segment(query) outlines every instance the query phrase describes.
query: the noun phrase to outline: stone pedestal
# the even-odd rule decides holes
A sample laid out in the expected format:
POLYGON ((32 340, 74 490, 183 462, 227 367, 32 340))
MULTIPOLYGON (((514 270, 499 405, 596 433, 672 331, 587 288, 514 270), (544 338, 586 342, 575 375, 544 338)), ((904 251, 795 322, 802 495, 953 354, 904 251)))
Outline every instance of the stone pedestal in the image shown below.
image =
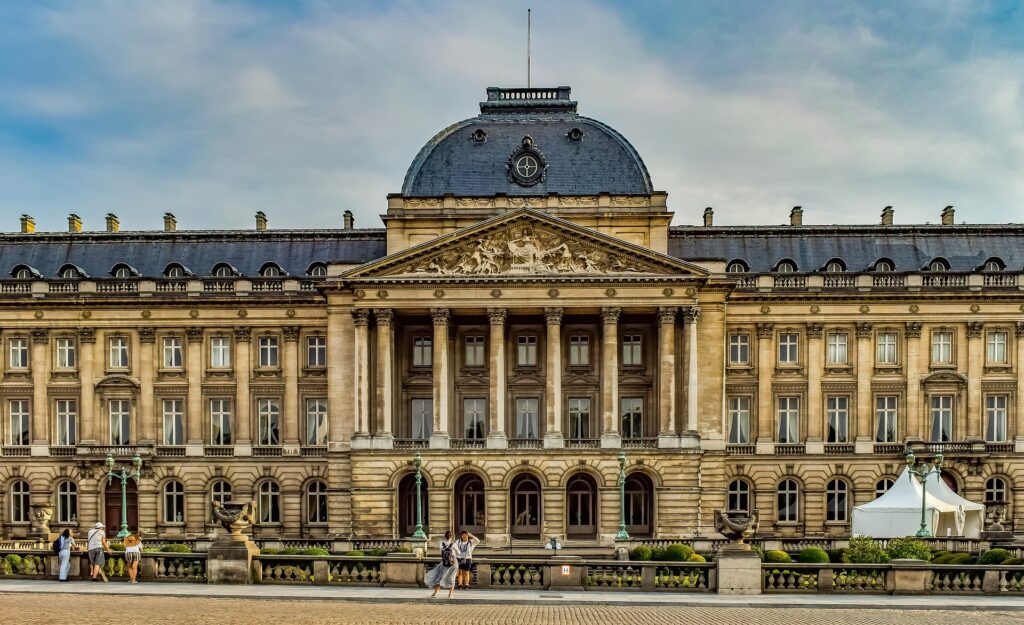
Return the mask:
POLYGON ((582 569, 581 565, 582 561, 581 557, 559 556, 552 558, 548 567, 547 576, 548 586, 551 589, 568 590, 583 590, 582 581, 582 569))
POLYGON ((383 563, 383 583, 388 586, 422 587, 424 583, 424 564, 422 559, 410 554, 389 554, 388 560, 383 563))
POLYGON ((762 593, 762 572, 760 559, 754 551, 724 548, 716 555, 718 595, 756 595, 762 593))
POLYGON ((891 561, 892 579, 887 585, 893 594, 923 594, 929 591, 932 576, 932 572, 929 564, 921 560, 905 559, 896 559, 891 561))
POLYGON ((207 583, 212 584, 247 584, 260 582, 262 573, 258 566, 253 565, 253 556, 261 552, 254 542, 248 540, 243 536, 234 538, 230 535, 218 539, 213 542, 208 550, 207 565, 207 583))

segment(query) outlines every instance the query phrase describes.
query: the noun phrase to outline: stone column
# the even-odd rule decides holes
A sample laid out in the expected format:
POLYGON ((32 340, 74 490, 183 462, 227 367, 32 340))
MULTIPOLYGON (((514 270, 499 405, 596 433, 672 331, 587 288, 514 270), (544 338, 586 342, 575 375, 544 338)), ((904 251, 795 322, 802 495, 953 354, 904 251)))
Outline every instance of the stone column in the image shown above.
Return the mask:
POLYGON ((445 449, 450 448, 449 418, 450 414, 449 398, 450 392, 449 350, 448 343, 450 312, 447 308, 432 308, 431 313, 433 324, 433 358, 432 365, 434 426, 434 430, 430 440, 430 447, 445 449))
POLYGON ((393 311, 389 309, 376 309, 374 313, 377 331, 376 411, 379 430, 375 434, 374 447, 388 449, 393 448, 393 372, 394 366, 393 311))
POLYGON ((298 392, 298 377, 299 371, 298 342, 301 331, 300 326, 286 326, 282 327, 284 338, 283 355, 284 406, 282 424, 283 445, 287 454, 288 447, 292 449, 293 453, 297 453, 301 440, 301 433, 305 429, 300 425, 304 420, 304 411, 300 408, 298 392))
POLYGON ((327 312, 327 347, 328 351, 327 370, 328 429, 328 447, 330 452, 340 452, 348 449, 354 425, 353 420, 355 402, 353 390, 355 377, 352 365, 354 361, 355 329, 354 317, 349 308, 329 306, 327 312))
POLYGON ((1024 407, 1024 362, 1024 322, 1017 322, 1015 326, 1016 342, 1015 366, 1017 378, 1016 395, 1016 401, 1017 409, 1015 413, 1016 427, 1014 428, 1015 442, 1015 452, 1024 452, 1024 407))
POLYGON ((561 326, 563 315, 563 308, 549 307, 544 309, 546 328, 546 429, 544 439, 544 448, 564 448, 564 439, 562 431, 562 369, 561 326))
POLYGON ((369 355, 369 309, 353 309, 351 314, 354 322, 354 363, 353 367, 354 387, 354 430, 352 438, 352 448, 366 448, 370 447, 369 436, 369 414, 370 404, 369 400, 370 388, 369 355))
POLYGON ((202 380, 203 376, 201 351, 203 347, 204 333, 203 328, 193 326, 186 329, 187 343, 187 378, 188 382, 186 416, 187 445, 186 454, 199 456, 203 455, 204 438, 203 433, 202 380))
POLYGON ((488 308, 488 315, 490 327, 489 346, 489 379, 490 383, 489 412, 489 431, 487 439, 487 448, 502 449, 507 447, 507 437, 505 431, 506 417, 507 391, 505 337, 505 327, 507 312, 505 308, 488 308))
POLYGON ((922 430, 921 422, 920 395, 920 341, 923 323, 915 321, 909 321, 905 323, 906 346, 905 362, 907 377, 905 416, 905 424, 902 430, 898 429, 897 436, 904 439, 919 436, 922 430))
POLYGON ((251 369, 251 327, 236 327, 233 334, 234 340, 234 365, 236 385, 235 400, 233 410, 233 421, 232 425, 234 429, 235 456, 252 456, 252 448, 251 425, 252 420, 250 391, 251 369))
POLYGON ((819 323, 808 323, 806 329, 808 340, 807 375, 808 385, 807 404, 808 425, 807 429, 806 450, 807 454, 819 454, 824 453, 823 431, 823 403, 821 389, 821 378, 824 361, 822 354, 822 345, 823 325, 819 323))
POLYGON ((871 339, 873 334, 872 325, 866 322, 859 322, 856 327, 857 349, 856 375, 857 379, 855 443, 855 453, 873 453, 872 413, 873 409, 872 402, 871 377, 873 373, 874 363, 871 346, 871 339))
POLYGON ((662 448, 671 448, 679 446, 676 418, 676 383, 675 324, 678 307, 660 307, 658 311, 659 365, 659 381, 658 385, 659 405, 659 425, 658 446, 662 448))
POLYGON ((140 346, 139 363, 140 380, 139 403, 137 414, 137 421, 139 425, 139 440, 140 444, 152 443, 156 441, 156 416, 154 408, 154 395, 153 391, 155 356, 155 348, 156 330, 151 327, 143 327, 138 329, 138 337, 140 346))
POLYGON ((33 396, 31 409, 30 434, 31 452, 33 456, 40 455, 44 456, 49 454, 48 446, 50 438, 48 425, 49 421, 48 417, 49 411, 47 389, 49 366, 48 358, 49 330, 39 328, 31 330, 31 375, 33 387, 33 396))
POLYGON ((608 448, 617 448, 621 446, 621 436, 619 426, 619 401, 618 382, 619 376, 618 353, 618 336, 617 327, 622 308, 616 307, 602 307, 601 314, 603 331, 602 336, 601 400, 602 410, 602 426, 601 447, 608 448))
POLYGON ((79 413, 81 444, 95 444, 97 435, 96 413, 94 403, 95 399, 94 356, 96 338, 94 328, 81 328, 78 333, 78 341, 81 358, 80 359, 79 375, 81 387, 79 413))
POLYGON ((774 371, 774 356, 773 347, 774 325, 770 323, 757 323, 758 347, 758 396, 756 454, 774 454, 774 441, 772 401, 772 379, 774 371))
POLYGON ((969 441, 983 441, 983 412, 981 383, 985 358, 984 347, 982 338, 985 325, 980 321, 972 321, 967 323, 968 352, 967 357, 967 397, 966 410, 967 414, 965 438, 969 441))
POLYGON ((699 447, 698 423, 699 377, 699 363, 697 339, 697 323, 701 314, 701 308, 697 306, 690 306, 683 309, 684 322, 686 327, 687 359, 687 421, 685 431, 681 439, 681 447, 699 447))

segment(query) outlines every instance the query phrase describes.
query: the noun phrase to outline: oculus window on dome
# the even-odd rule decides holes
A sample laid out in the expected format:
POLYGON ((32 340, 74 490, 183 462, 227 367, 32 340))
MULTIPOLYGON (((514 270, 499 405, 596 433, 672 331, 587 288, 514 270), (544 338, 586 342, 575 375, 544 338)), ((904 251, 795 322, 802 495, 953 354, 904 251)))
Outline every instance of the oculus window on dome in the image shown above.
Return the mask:
POLYGON ((533 186, 546 180, 547 163, 543 155, 536 147, 533 139, 529 136, 524 136, 519 147, 511 154, 508 160, 508 177, 509 181, 525 187, 533 186))

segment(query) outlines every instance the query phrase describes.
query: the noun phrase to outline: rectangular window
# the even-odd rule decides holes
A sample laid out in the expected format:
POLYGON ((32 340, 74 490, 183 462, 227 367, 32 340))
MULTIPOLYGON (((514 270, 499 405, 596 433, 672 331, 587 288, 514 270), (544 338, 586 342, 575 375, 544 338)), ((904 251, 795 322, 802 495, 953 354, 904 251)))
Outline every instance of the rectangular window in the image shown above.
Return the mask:
POLYGON ((258 367, 269 367, 273 368, 279 366, 279 351, 278 338, 275 336, 262 336, 258 338, 258 367))
POLYGON ((897 420, 898 396, 878 396, 876 399, 876 442, 885 443, 892 443, 897 442, 897 420))
POLYGON ((480 335, 465 336, 465 367, 483 367, 486 361, 484 336, 480 335))
POLYGON ((733 334, 729 336, 729 364, 736 365, 748 365, 750 362, 750 336, 747 334, 733 334))
POLYGON ((738 445, 749 444, 750 440, 750 397, 743 396, 741 397, 730 397, 728 400, 729 424, 729 444, 734 444, 738 445))
POLYGON ((12 369, 26 369, 29 365, 29 359, 28 338, 17 337, 9 339, 9 367, 12 369))
POLYGON ((463 400, 463 437, 467 439, 481 440, 486 437, 486 410, 487 400, 483 398, 468 398, 463 400))
POLYGON ((799 362, 798 347, 799 339, 799 335, 795 333, 783 333, 779 335, 778 358, 779 364, 786 365, 794 365, 799 362))
POLYGON ((109 405, 110 439, 110 445, 130 445, 130 401, 125 399, 121 400, 110 400, 109 405))
POLYGON ((517 365, 521 367, 535 367, 537 364, 537 346, 538 338, 534 335, 522 335, 517 338, 517 365))
POLYGON ((11 428, 10 431, 10 444, 14 446, 30 445, 30 425, 29 400, 12 400, 8 403, 11 428))
POLYGON ((571 367, 585 367, 590 365, 590 351, 589 349, 590 343, 588 335, 571 335, 569 342, 570 349, 569 358, 569 363, 571 367))
POLYGON ((953 364, 953 359, 952 353, 953 347, 953 334, 950 332, 935 332, 932 336, 932 360, 933 364, 953 364))
POLYGON ((845 333, 833 333, 828 335, 827 340, 827 362, 831 364, 848 364, 848 335, 845 333))
POLYGON ((421 440, 425 440, 431 437, 433 429, 433 418, 432 399, 413 399, 411 402, 411 434, 413 439, 421 440))
POLYGON ((642 366, 642 335, 624 335, 622 339, 622 366, 642 366))
POLYGON ((168 369, 180 369, 183 365, 183 353, 182 338, 178 336, 165 336, 162 341, 163 349, 163 368, 168 369))
POLYGON ((638 439, 643 437, 643 415, 644 403, 643 398, 635 397, 624 397, 620 399, 620 410, 622 425, 621 434, 623 439, 638 439))
POLYGON ((163 427, 163 445, 174 446, 185 444, 183 419, 184 413, 184 400, 180 399, 166 399, 162 401, 163 427))
POLYGON ((778 436, 778 442, 784 444, 795 444, 799 442, 799 397, 779 397, 777 402, 778 410, 777 414, 779 427, 778 436))
POLYGON ((213 368, 231 368, 231 341, 229 337, 213 337, 210 339, 211 353, 210 366, 213 368))
POLYGON ((413 338, 413 367, 432 367, 432 338, 427 336, 419 336, 413 338))
POLYGON ((276 399, 259 399, 258 404, 259 436, 258 444, 262 446, 276 446, 281 444, 280 435, 280 402, 276 399))
POLYGON ((306 365, 310 368, 319 368, 326 367, 327 352, 326 343, 326 337, 322 336, 309 336, 307 339, 307 348, 306 365))
POLYGON ((876 345, 877 355, 877 363, 883 365, 893 365, 897 364, 897 333, 893 332, 881 332, 877 334, 876 345))
POLYGON ((108 342, 109 348, 109 367, 112 369, 127 369, 129 366, 129 348, 128 337, 120 336, 110 337, 108 342))
POLYGON ((587 439, 591 437, 591 398, 568 398, 569 430, 568 434, 570 439, 587 439))
POLYGON ((986 441, 996 443, 1007 442, 1007 417, 1008 397, 1005 395, 990 395, 986 397, 986 441))
POLYGON ((1007 363, 1007 343, 1008 335, 1006 332, 999 331, 987 333, 987 359, 989 363, 998 364, 1003 364, 1007 363))
POLYGON ((539 436, 538 425, 538 410, 539 400, 535 398, 518 398, 515 403, 516 407, 515 420, 515 437, 518 439, 537 439, 539 436))
POLYGON ((947 395, 931 396, 931 420, 932 424, 931 433, 931 438, 932 442, 948 442, 952 441, 953 435, 953 405, 954 397, 947 395))
POLYGON ((56 367, 59 369, 74 369, 77 365, 77 344, 75 339, 70 337, 58 337, 56 340, 56 367))
POLYGON ((232 444, 232 403, 230 399, 210 399, 211 445, 228 445, 232 444))
POLYGON ((70 400, 56 400, 57 435, 57 444, 63 446, 69 446, 77 444, 77 400, 72 399, 70 400))
POLYGON ((845 396, 830 396, 826 398, 826 416, 827 422, 826 443, 831 443, 835 444, 848 442, 849 404, 849 397, 845 396))
POLYGON ((327 401, 323 398, 306 399, 306 444, 312 446, 326 446, 328 433, 327 422, 327 401))

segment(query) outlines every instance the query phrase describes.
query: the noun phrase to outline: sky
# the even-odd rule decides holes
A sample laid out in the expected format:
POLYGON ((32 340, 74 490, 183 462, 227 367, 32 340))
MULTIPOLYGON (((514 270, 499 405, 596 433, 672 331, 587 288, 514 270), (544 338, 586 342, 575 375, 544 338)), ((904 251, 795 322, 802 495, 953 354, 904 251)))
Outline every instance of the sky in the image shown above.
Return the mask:
POLYGON ((656 188, 667 192, 677 225, 698 223, 705 206, 715 207, 716 224, 786 224, 791 206, 804 206, 804 224, 877 223, 882 207, 894 205, 897 223, 937 223, 942 207, 954 204, 958 223, 1024 223, 1024 5, 1006 0, 799 1, 795 0, 660 1, 504 0, 429 1, 141 0, 0 0, 0 231, 16 230, 20 213, 33 215, 39 230, 64 230, 71 211, 83 217, 87 230, 101 230, 106 212, 118 214, 123 229, 160 229, 164 212, 176 214, 180 229, 253 227, 253 213, 264 210, 272 228, 339 228, 345 209, 355 213, 357 227, 380 227, 388 193, 399 192, 406 169, 421 146, 444 126, 477 114, 487 86, 522 87, 526 77, 526 8, 533 9, 533 86, 571 85, 581 113, 604 121, 624 134, 644 157, 656 188))

